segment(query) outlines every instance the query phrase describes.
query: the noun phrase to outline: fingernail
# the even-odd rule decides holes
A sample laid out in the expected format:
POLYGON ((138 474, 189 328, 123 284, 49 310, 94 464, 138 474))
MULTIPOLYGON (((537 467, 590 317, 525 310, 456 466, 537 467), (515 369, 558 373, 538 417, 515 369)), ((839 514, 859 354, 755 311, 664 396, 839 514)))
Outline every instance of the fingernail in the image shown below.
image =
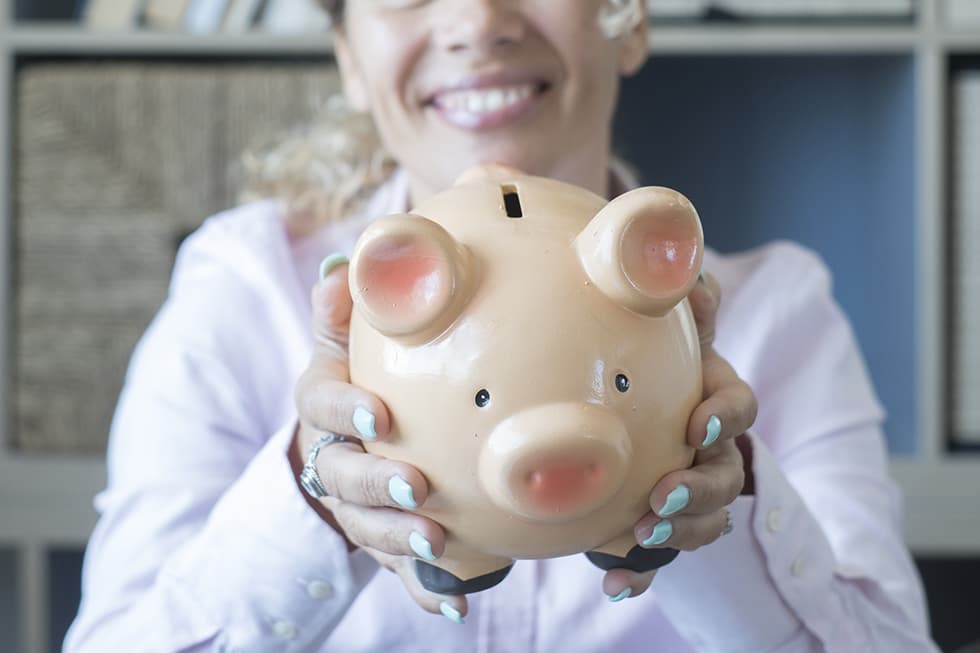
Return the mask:
POLYGON ((440 603, 440 610, 443 615, 452 621, 458 624, 464 624, 465 622, 459 611, 454 608, 447 602, 444 601, 440 603))
POLYGON ((690 498, 690 490, 686 485, 681 484, 668 494, 663 507, 656 513, 660 516, 667 516, 675 513, 687 506, 690 498))
POLYGON ((662 520, 656 524, 650 536, 641 543, 644 547, 655 546, 666 542, 672 534, 672 523, 668 520, 662 520))
POLYGON ((703 270, 699 272, 698 278, 698 282, 702 285, 706 285, 706 278, 703 270))
POLYGON ((632 591, 632 587, 627 587, 614 596, 609 596, 608 598, 610 602, 618 602, 623 600, 627 598, 631 595, 632 591))
POLYGON ((410 548, 415 552, 417 556, 429 561, 433 561, 437 559, 435 555, 433 554, 431 544, 425 537, 416 531, 412 531, 409 537, 410 548))
POLYGON ((333 253, 324 258, 319 267, 319 278, 322 280, 329 274, 331 270, 340 265, 349 263, 349 259, 344 255, 340 253, 333 253))
POLYGON ((364 438, 370 440, 374 440, 378 438, 375 428, 375 415, 363 407, 359 406, 354 410, 353 417, 353 424, 358 433, 364 438))
POLYGON ((406 480, 396 474, 390 478, 388 485, 389 493, 393 500, 401 506, 408 509, 413 509, 418 507, 413 495, 413 490, 410 484, 406 480))
POLYGON ((721 424, 720 419, 716 415, 712 415, 707 422, 706 436, 701 445, 707 447, 716 441, 720 434, 721 428, 721 424))

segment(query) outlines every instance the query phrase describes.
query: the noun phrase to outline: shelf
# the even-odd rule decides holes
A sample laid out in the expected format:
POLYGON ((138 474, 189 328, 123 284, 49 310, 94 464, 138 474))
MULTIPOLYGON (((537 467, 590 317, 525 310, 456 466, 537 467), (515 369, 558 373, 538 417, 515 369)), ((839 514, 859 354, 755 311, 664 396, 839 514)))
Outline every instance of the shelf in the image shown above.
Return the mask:
POLYGON ((0 548, 25 542, 44 541, 52 543, 76 545, 85 543, 95 524, 97 516, 93 504, 93 497, 106 485, 106 464, 104 458, 56 456, 13 456, 8 453, 0 458, 0 505, 0 548))
MULTIPOLYGON (((326 33, 275 35, 258 32, 235 34, 198 35, 179 32, 138 31, 124 32, 96 32, 65 24, 51 26, 38 23, 16 25, 8 31, 10 46, 16 54, 58 54, 139 55, 160 53, 182 55, 303 55, 326 56, 332 52, 332 37, 326 33)), ((655 55, 687 54, 820 53, 901 53, 914 51, 919 35, 915 28, 906 26, 830 26, 738 25, 714 26, 677 25, 650 28, 651 53, 655 55)), ((957 43, 969 41, 969 35, 956 35, 957 43)))
MULTIPOLYGON (((87 540, 96 519, 91 497, 105 485, 105 466, 102 460, 33 459, 21 461, 18 465, 0 464, 0 496, 19 496, 17 501, 0 503, 0 522, 6 526, 0 533, 0 550, 27 541, 45 541, 51 545, 82 547, 87 540), (51 480, 46 487, 28 481, 28 475, 51 480), (46 514, 46 518, 38 519, 39 510, 46 514), (65 487, 72 487, 70 492, 63 492, 65 487)), ((906 540, 915 554, 973 554, 976 550, 976 525, 980 520, 980 505, 974 500, 978 456, 963 455, 932 463, 896 458, 891 461, 891 472, 905 494, 906 508, 906 540), (935 510, 937 503, 944 509, 935 510)))
POLYGON ((261 33, 198 35, 179 32, 141 31, 98 32, 65 25, 48 27, 32 25, 28 27, 18 27, 7 32, 13 53, 28 55, 155 55, 159 54, 191 56, 196 55, 238 55, 261 56, 291 55, 328 56, 332 51, 332 37, 326 33, 291 35, 276 35, 261 33))
POLYGON ((942 43, 948 51, 960 53, 975 53, 980 54, 980 28, 967 31, 946 32, 942 36, 942 43))
POLYGON ((835 26, 825 25, 803 26, 781 25, 691 26, 654 27, 649 31, 652 54, 747 54, 764 53, 768 54, 817 53, 909 53, 914 51, 920 36, 915 28, 908 26, 835 26))
POLYGON ((935 462, 912 461, 900 458, 891 460, 890 471, 903 493, 905 540, 915 555, 977 555, 977 525, 980 521, 980 503, 976 502, 978 456, 962 455, 935 462))

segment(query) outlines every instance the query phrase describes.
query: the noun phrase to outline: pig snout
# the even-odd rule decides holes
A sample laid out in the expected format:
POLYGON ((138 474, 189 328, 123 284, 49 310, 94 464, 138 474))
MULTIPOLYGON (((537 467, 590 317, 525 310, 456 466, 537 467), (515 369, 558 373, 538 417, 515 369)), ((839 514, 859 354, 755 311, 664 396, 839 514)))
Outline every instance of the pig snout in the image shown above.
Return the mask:
POLYGON ((504 511, 539 521, 565 521, 583 516, 605 504, 621 487, 625 479, 632 449, 624 424, 615 414, 601 406, 582 403, 540 405, 518 413, 500 423, 491 433, 480 454, 478 470, 481 485, 493 502, 504 511))

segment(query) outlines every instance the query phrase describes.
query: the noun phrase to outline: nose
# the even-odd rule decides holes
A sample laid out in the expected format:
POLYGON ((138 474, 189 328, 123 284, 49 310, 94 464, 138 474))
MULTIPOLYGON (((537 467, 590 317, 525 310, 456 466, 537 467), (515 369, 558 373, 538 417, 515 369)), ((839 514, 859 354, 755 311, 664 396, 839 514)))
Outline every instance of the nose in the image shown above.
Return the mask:
POLYGON ((515 0, 461 0, 453 3, 454 9, 446 11, 443 22, 436 35, 436 44, 451 52, 471 52, 484 53, 511 46, 521 41, 524 37, 526 26, 520 11, 515 5, 515 0))
POLYGON ((480 455, 477 472, 483 489, 499 508, 537 521, 566 521, 583 516, 605 504, 621 488, 626 476, 632 448, 628 435, 621 420, 603 407, 589 404, 568 403, 542 405, 521 412, 500 423, 490 434, 480 455))

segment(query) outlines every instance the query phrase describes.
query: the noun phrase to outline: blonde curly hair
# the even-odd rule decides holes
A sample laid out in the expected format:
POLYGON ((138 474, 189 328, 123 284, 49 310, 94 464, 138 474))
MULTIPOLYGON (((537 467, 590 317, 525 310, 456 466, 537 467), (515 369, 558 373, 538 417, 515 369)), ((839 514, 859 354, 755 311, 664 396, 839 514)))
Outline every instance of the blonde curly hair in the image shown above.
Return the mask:
MULTIPOLYGON (((287 203, 286 220, 291 234, 298 235, 312 232, 324 224, 342 219, 390 177, 397 165, 383 147, 370 115, 352 110, 340 92, 327 98, 310 123, 290 131, 245 152, 239 165, 243 179, 239 200, 245 202, 271 197, 281 198, 287 203)), ((334 29, 342 25, 344 0, 320 0, 320 4, 328 14, 334 29)))

